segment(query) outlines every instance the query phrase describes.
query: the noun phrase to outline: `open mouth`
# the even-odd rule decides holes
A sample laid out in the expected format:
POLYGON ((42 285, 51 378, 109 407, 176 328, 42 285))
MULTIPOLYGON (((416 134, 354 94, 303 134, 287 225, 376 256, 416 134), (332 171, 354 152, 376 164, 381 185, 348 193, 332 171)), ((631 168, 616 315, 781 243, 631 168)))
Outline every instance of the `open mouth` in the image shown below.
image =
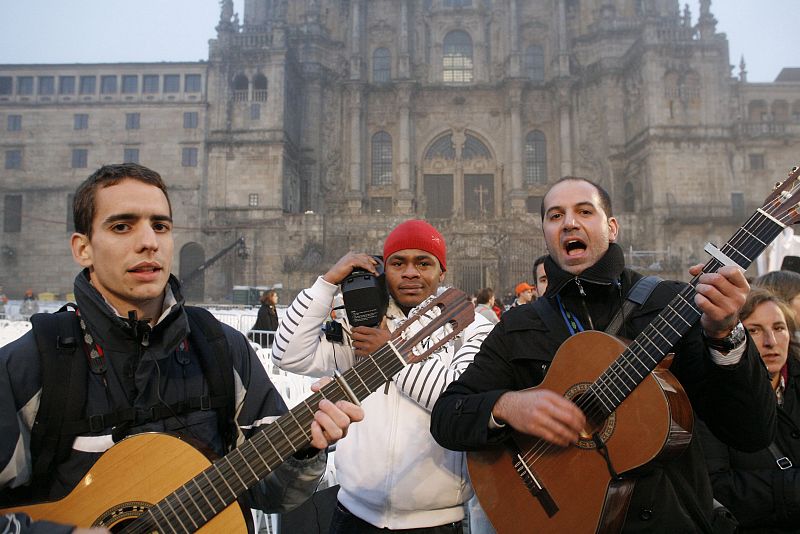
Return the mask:
POLYGON ((138 265, 126 271, 132 274, 145 276, 154 274, 159 273, 162 269, 159 265, 147 264, 141 264, 143 265, 138 265))
POLYGON ((579 240, 575 239, 571 239, 565 243, 564 247, 567 254, 569 256, 577 255, 585 251, 587 247, 586 244, 579 240))

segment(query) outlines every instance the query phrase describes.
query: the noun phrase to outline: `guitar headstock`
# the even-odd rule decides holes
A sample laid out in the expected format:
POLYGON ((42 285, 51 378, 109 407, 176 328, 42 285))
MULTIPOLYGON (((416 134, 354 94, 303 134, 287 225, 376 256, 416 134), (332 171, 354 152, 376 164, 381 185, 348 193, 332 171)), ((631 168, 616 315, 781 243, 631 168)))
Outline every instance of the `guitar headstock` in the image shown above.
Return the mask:
POLYGON ((786 226, 797 223, 800 219, 800 180, 797 179, 800 175, 800 167, 794 166, 788 176, 786 180, 777 184, 775 188, 766 199, 764 204, 762 210, 786 226))
POLYGON ((474 321, 474 306, 470 300, 464 292, 454 288, 449 288, 433 300, 428 299, 427 304, 417 310, 397 329, 393 333, 391 339, 401 352, 408 363, 415 363, 426 358, 458 334, 474 321), (426 339, 430 342, 424 347, 417 346, 426 339))

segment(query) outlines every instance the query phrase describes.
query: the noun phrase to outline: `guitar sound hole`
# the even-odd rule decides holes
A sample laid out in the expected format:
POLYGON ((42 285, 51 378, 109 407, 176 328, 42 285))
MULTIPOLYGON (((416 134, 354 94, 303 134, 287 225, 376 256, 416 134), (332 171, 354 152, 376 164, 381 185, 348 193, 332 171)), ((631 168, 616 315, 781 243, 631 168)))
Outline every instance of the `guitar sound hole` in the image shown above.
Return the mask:
POLYGON ((577 446, 584 449, 592 449, 596 448, 596 444, 593 439, 593 435, 597 434, 603 442, 607 442, 613 433, 616 421, 616 415, 614 411, 607 417, 604 416, 604 412, 597 404, 596 398, 588 395, 584 396, 591 384, 587 383, 582 383, 575 385, 566 392, 565 397, 571 400, 584 411, 587 420, 587 424, 579 439, 577 446))

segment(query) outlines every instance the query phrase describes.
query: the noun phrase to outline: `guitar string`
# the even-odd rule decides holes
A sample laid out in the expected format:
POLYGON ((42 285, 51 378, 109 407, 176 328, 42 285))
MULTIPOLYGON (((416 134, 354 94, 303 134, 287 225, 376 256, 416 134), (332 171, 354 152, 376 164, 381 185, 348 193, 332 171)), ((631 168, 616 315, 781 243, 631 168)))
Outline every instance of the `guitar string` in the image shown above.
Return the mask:
MULTIPOLYGON (((762 235, 766 231, 775 229, 775 223, 763 214, 760 221, 758 210, 748 220, 734 235, 728 243, 723 246, 722 251, 730 255, 731 251, 735 251, 748 260, 752 257, 759 247, 752 240, 747 238, 746 233, 751 233, 746 228, 751 221, 757 221, 751 234, 758 241, 763 245, 762 250, 780 233, 780 229, 775 234, 766 244, 753 234, 758 234, 762 235), (742 243, 752 243, 754 250, 750 251, 740 251, 742 243)), ((556 446, 539 438, 534 445, 521 455, 524 462, 529 463, 534 463, 556 446)), ((780 194, 773 199, 765 204, 763 210, 767 213, 783 223, 789 223, 792 217, 788 212, 783 215, 778 215, 779 208, 783 207, 788 203, 788 199, 782 199, 780 194)), ((605 419, 607 416, 603 414, 603 409, 595 405, 595 409, 591 411, 590 400, 586 401, 587 397, 580 397, 578 406, 582 408, 586 408, 590 410, 589 417, 594 416, 601 420, 605 419)), ((679 315, 683 320, 683 315, 689 308, 699 316, 699 311, 691 301, 691 304, 687 298, 683 298, 681 304, 673 310, 675 314, 679 315)), ((703 272, 715 272, 721 265, 716 259, 713 258, 703 266, 703 272)), ((613 379, 604 372, 598 380, 592 386, 592 387, 599 383, 598 387, 606 385, 613 379)), ((630 356, 624 356, 630 352, 640 363, 644 364, 637 355, 633 353, 633 349, 630 347, 623 352, 625 363, 632 365, 631 361, 626 359, 630 356)), ((692 280, 687 288, 688 297, 694 292, 694 288, 700 275, 698 275, 692 280)), ((651 344, 663 351, 662 356, 674 345, 674 342, 665 349, 659 347, 656 343, 651 340, 651 344)), ((639 345, 642 350, 647 351, 638 341, 638 335, 635 344, 639 345)), ((599 393, 594 396, 602 403, 599 393)), ((799 194, 795 192, 791 197, 792 199, 799 194)), ((654 325, 650 324, 645 330, 650 328, 654 325)), ((660 313, 656 320, 660 318, 663 320, 660 313)), ((612 367, 618 362, 615 361, 612 367)), ((649 367, 645 364, 645 368, 649 367)))
MULTIPOLYGON (((161 501, 169 507, 167 510, 163 509, 158 510, 164 515, 168 522, 170 528, 174 529, 174 525, 167 515, 174 516, 183 527, 183 523, 171 503, 177 501, 176 503, 188 513, 184 504, 188 504, 185 500, 181 499, 179 494, 182 490, 188 496, 194 506, 207 522, 211 518, 207 519, 203 513, 204 508, 197 504, 203 501, 207 502, 213 507, 208 511, 212 518, 230 505, 216 492, 222 509, 218 510, 210 503, 207 492, 208 488, 213 486, 212 481, 206 476, 204 476, 203 488, 197 481, 200 476, 215 468, 216 476, 224 480, 232 474, 236 474, 236 470, 233 464, 230 460, 231 455, 238 452, 242 461, 250 471, 253 471, 252 465, 258 457, 261 463, 265 463, 263 457, 258 453, 259 447, 257 443, 260 439, 262 447, 268 443, 273 448, 278 460, 281 456, 276 448, 275 450, 274 440, 269 440, 268 431, 277 429, 287 440, 281 440, 284 446, 288 443, 291 447, 295 446, 294 450, 285 450, 286 456, 290 455, 301 447, 293 444, 301 442, 310 443, 309 435, 294 415, 291 416, 297 424, 290 427, 289 433, 280 425, 280 421, 291 421, 284 417, 292 413, 297 406, 273 423, 269 428, 263 429, 236 449, 193 478, 161 501), (198 487, 199 492, 195 493, 187 486, 191 483, 198 487), (224 463, 221 470, 219 465, 226 458, 229 468, 225 469, 224 463), (251 451, 250 459, 244 454, 251 451), (193 496, 199 497, 195 500, 193 496)), ((375 359, 387 359, 391 362, 400 360, 395 360, 396 356, 390 347, 384 346, 370 356, 373 365, 366 364, 362 366, 355 366, 348 370, 357 375, 362 384, 351 384, 351 387, 354 391, 363 389, 364 393, 363 398, 376 390, 385 380, 386 375, 383 369, 374 362, 375 359), (372 383, 375 389, 371 391, 366 382, 372 383), (362 370, 360 374, 358 367, 363 367, 367 371, 362 370)), ((314 412, 308 405, 308 401, 315 405, 324 398, 328 398, 334 402, 338 400, 348 400, 348 397, 335 381, 328 384, 319 392, 313 394, 302 402, 305 408, 300 410, 301 412, 310 411, 309 424, 313 419, 314 412), (339 393, 338 398, 328 397, 324 396, 327 389, 329 393, 339 393)), ((413 336, 409 339, 399 337, 400 341, 396 343, 395 347, 402 353, 415 347, 419 342, 413 344, 413 339, 418 336, 413 336)), ((248 484, 237 475, 243 487, 239 492, 235 491, 226 483, 234 498, 242 493, 262 478, 257 478, 254 471, 251 477, 254 480, 248 484)), ((445 314, 440 311, 437 317, 429 315, 440 307, 435 306, 419 316, 424 317, 434 321, 445 314)), ((433 345, 440 341, 449 337, 455 337, 462 329, 455 329, 434 340, 433 345)), ((428 339, 435 335, 441 328, 455 321, 456 317, 448 317, 448 320, 443 325, 436 328, 426 338, 428 339)), ((458 302, 452 304, 453 309, 453 315, 457 315, 464 304, 468 302, 465 298, 460 307, 458 302)), ((141 524, 142 529, 125 529, 125 532, 147 532, 151 526, 141 524)), ((154 514, 150 514, 151 520, 157 523, 154 514)), ((267 465, 264 466, 269 470, 264 476, 273 470, 267 465)), ((423 329, 429 326, 429 322, 423 329)), ((149 510, 153 510, 157 507, 153 507, 149 510)), ((408 325, 413 324, 409 321, 408 325)))

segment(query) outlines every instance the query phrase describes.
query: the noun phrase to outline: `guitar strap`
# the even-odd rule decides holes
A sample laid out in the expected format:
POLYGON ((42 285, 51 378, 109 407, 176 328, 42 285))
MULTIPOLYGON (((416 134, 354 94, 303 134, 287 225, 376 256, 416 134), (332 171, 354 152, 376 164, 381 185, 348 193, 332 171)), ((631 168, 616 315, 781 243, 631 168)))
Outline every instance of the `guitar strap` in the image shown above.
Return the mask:
MULTIPOLYGON (((645 303, 662 279, 657 276, 646 276, 638 280, 629 291, 623 304, 611 321, 605 331, 610 334, 618 335, 624 325, 624 319, 630 316, 631 312, 645 303)), ((542 320, 551 332, 556 332, 562 330, 567 333, 564 319, 560 311, 550 299, 542 298, 536 300, 533 304, 542 320)))

